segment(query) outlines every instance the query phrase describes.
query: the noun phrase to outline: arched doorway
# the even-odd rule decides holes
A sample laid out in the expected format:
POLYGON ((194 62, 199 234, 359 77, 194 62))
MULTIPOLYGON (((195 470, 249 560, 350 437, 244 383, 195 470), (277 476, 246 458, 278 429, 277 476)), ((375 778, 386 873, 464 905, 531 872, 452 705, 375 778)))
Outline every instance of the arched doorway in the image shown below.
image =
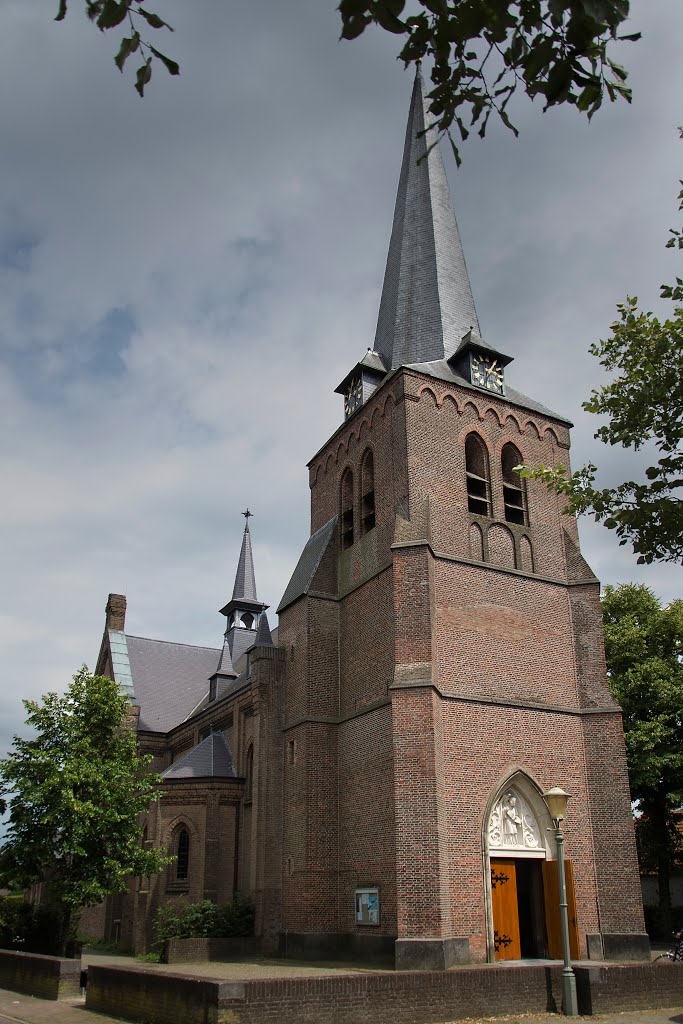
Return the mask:
MULTIPOLYGON (((489 961, 561 957, 561 935, 559 917, 559 895, 554 830, 540 789, 522 772, 514 772, 498 790, 486 810, 484 837, 489 961)), ((567 865, 567 880, 572 956, 578 960, 579 952, 572 867, 570 860, 567 865)))

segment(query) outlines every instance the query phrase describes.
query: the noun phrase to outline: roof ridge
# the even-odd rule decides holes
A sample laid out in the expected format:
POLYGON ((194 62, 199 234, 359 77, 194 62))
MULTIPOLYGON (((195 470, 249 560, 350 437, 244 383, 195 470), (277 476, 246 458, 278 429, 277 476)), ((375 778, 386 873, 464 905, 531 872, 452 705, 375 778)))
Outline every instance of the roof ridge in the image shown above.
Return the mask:
POLYGON ((217 647, 206 645, 192 644, 166 640, 150 637, 140 636, 136 634, 124 633, 125 639, 139 639, 151 642, 176 646, 189 647, 193 649, 211 651, 220 651, 222 647, 217 647))

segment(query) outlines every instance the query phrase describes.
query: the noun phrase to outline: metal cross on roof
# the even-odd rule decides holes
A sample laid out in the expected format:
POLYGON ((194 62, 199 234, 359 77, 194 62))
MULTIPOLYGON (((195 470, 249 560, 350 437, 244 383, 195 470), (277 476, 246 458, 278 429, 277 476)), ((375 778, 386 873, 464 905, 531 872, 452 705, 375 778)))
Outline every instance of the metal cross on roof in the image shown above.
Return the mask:
POLYGON ((245 511, 241 513, 246 519, 248 525, 248 519, 249 517, 253 517, 253 512, 252 514, 248 508, 245 511))

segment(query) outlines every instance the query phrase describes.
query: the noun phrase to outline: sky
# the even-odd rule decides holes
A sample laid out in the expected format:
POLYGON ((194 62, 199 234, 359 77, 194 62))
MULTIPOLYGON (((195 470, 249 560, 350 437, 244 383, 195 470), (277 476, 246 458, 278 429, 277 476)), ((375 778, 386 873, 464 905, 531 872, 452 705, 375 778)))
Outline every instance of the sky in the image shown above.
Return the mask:
MULTIPOLYGON (((64 23, 54 23, 58 0, 3 0, 0 20, 0 754, 23 725, 21 699, 64 688, 83 662, 95 668, 109 591, 128 595, 128 633, 219 647, 224 621, 217 611, 230 598, 244 522, 240 513, 249 506, 259 597, 271 605, 270 621, 310 530, 307 462, 343 419, 342 400, 332 390, 373 342, 413 75, 396 60, 397 38, 374 28, 353 42, 341 41, 335 3, 316 0, 239 4, 231 0, 159 0, 149 4, 175 27, 173 35, 156 33, 155 45, 182 63, 179 79, 157 69, 143 101, 112 63, 117 40, 89 24, 75 0, 64 23)), ((587 346, 608 334, 619 301, 636 294, 644 307, 667 314, 658 286, 681 273, 675 252, 664 247, 669 228, 678 223, 677 201, 683 154, 675 127, 682 122, 681 0, 634 0, 628 31, 643 30, 642 42, 621 44, 614 56, 629 68, 635 101, 604 107, 589 124, 573 109, 549 111, 521 97, 511 108, 519 139, 491 120, 488 137, 463 144, 461 169, 444 153, 484 339, 516 358, 506 373, 511 385, 574 421, 572 465, 595 461, 605 486, 637 473, 638 459, 592 440, 598 423, 580 405, 603 379, 587 346)), ((643 566, 603 528, 586 520, 580 525, 584 554, 603 583, 643 582, 667 602, 682 595, 679 565, 643 566)))

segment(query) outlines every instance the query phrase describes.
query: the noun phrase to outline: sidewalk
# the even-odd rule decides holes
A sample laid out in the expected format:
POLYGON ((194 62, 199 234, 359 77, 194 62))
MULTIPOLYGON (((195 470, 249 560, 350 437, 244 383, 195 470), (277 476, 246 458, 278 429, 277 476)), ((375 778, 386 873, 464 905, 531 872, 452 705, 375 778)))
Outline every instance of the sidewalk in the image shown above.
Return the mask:
MULTIPOLYGON (((0 989, 0 1024, 98 1024, 119 1024, 118 1019, 90 1012, 85 1009, 84 999, 57 1001, 43 1000, 0 989)), ((683 1024, 683 1007, 612 1014, 600 1014, 590 1017, 581 1017, 574 1020, 597 1022, 601 1024, 683 1024)), ((489 1024, 562 1024, 566 1019, 562 1015, 550 1014, 546 1015, 518 1015, 507 1017, 469 1019, 465 1024, 478 1024, 482 1022, 489 1024)), ((448 1024, 460 1024, 454 1021, 448 1024)))

